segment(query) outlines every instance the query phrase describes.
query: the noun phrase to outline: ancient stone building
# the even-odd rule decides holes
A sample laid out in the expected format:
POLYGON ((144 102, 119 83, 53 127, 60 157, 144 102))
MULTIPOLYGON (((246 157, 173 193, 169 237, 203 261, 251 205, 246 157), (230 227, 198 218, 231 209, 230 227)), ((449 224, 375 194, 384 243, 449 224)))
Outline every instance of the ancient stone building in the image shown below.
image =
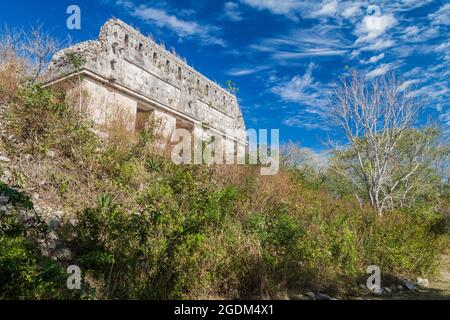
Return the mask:
MULTIPOLYGON (((152 40, 118 19, 111 19, 102 27, 98 40, 81 43, 57 53, 53 58, 49 68, 50 77, 46 85, 50 86, 67 83, 80 84, 89 97, 86 110, 97 124, 105 124, 110 116, 119 110, 127 114, 130 128, 138 130, 146 118, 150 116, 162 121, 165 135, 170 136, 174 129, 180 127, 185 128, 200 136, 204 135, 207 129, 225 137, 230 141, 226 147, 234 149, 246 145, 244 120, 235 96, 198 72, 177 56, 169 52, 152 40), (83 61, 80 66, 70 60, 72 56, 83 57, 83 61)), ((66 90, 79 90, 74 87, 66 90)))

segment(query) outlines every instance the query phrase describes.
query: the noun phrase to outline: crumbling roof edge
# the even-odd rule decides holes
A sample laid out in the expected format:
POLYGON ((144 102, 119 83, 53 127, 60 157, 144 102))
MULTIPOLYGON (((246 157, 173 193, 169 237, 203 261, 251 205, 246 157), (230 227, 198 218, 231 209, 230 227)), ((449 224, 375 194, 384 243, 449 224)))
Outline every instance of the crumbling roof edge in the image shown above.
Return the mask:
POLYGON ((118 18, 113 17, 113 18, 108 19, 102 27, 100 33, 98 41, 102 36, 103 29, 112 24, 117 24, 138 36, 144 42, 149 42, 156 46, 167 54, 171 58, 194 74, 199 77, 203 79, 203 80, 212 84, 222 91, 222 93, 227 95, 238 103, 237 96, 226 89, 216 82, 212 80, 188 64, 188 63, 159 44, 152 39, 148 37, 143 34, 137 29, 118 18))

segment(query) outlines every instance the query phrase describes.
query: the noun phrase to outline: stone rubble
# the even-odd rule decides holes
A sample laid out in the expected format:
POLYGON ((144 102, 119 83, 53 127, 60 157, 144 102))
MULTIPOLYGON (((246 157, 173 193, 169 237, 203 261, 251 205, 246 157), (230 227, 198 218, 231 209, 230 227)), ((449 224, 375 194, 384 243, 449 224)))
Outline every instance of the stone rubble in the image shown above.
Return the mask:
POLYGON ((415 284, 410 281, 406 280, 402 280, 402 283, 408 290, 413 291, 417 288, 416 287, 415 284))
POLYGON ((429 285, 429 280, 424 278, 418 277, 417 280, 417 285, 421 287, 428 287, 429 285))

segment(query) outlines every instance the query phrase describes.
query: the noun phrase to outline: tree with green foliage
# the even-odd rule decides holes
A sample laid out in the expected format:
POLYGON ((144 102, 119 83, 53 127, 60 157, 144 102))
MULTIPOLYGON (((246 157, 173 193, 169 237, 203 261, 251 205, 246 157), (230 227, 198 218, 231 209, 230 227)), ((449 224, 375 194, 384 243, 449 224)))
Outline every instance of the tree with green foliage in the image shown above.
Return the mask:
POLYGON ((418 187, 418 183, 424 172, 428 172, 433 164, 441 159, 443 154, 438 142, 439 138, 438 130, 432 128, 412 129, 422 106, 421 102, 413 99, 407 90, 402 88, 401 84, 393 75, 380 77, 369 80, 361 74, 353 73, 350 79, 343 78, 340 85, 336 87, 333 102, 331 106, 331 118, 336 127, 345 133, 347 147, 336 149, 336 159, 338 164, 333 167, 336 171, 350 181, 355 186, 355 194, 360 202, 367 199, 379 215, 396 207, 403 207, 410 201, 409 197, 414 189, 418 187))

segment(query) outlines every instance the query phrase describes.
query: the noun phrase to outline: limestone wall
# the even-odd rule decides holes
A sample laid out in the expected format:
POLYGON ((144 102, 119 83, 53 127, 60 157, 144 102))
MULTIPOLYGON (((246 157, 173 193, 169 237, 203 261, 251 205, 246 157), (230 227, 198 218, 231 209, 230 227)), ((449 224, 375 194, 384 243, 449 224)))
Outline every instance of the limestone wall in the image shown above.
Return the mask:
POLYGON ((68 62, 66 58, 68 52, 75 52, 85 57, 87 63, 82 67, 110 81, 124 86, 133 91, 161 104, 221 131, 236 130, 235 137, 240 141, 244 136, 245 126, 236 97, 199 73, 189 66, 185 62, 133 28, 119 20, 115 19, 108 21, 102 28, 98 40, 81 43, 56 54, 49 68, 53 78, 57 78, 69 73, 74 69, 68 62))

